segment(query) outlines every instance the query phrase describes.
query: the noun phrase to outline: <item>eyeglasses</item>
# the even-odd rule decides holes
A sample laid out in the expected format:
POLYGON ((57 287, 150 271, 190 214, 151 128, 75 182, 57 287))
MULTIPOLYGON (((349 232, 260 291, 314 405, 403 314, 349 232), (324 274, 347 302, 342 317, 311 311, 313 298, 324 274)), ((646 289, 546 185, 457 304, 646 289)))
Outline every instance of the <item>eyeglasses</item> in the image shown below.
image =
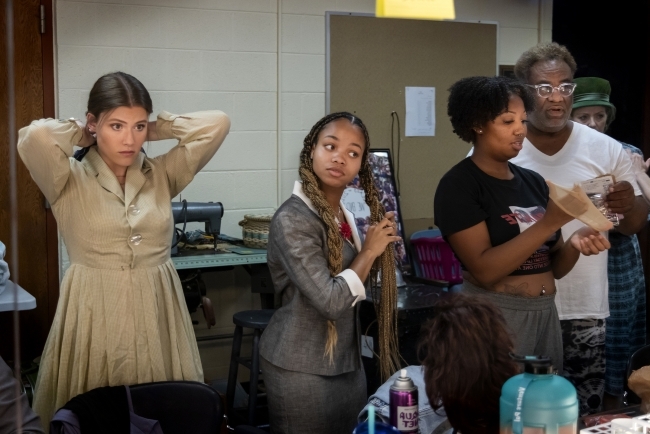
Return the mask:
POLYGON ((564 83, 556 87, 551 86, 550 84, 546 84, 532 85, 527 84, 530 88, 535 88, 538 95, 543 98, 547 98, 551 96, 556 89, 559 92, 561 96, 566 97, 571 96, 575 89, 577 85, 576 83, 564 83))

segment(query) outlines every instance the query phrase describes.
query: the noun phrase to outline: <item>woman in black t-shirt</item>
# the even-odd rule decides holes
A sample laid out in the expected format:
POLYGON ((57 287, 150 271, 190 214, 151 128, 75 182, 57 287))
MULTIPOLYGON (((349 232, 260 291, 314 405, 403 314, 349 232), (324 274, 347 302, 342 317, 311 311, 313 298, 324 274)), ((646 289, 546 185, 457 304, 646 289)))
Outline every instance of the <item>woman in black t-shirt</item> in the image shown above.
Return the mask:
POLYGON ((520 152, 527 131, 526 114, 534 108, 534 101, 522 84, 504 77, 469 77, 456 82, 450 89, 448 111, 454 131, 460 138, 475 145, 473 154, 452 168, 440 181, 434 200, 435 222, 462 263, 464 282, 462 291, 487 297, 501 309, 516 339, 515 350, 524 355, 546 355, 551 357, 558 371, 562 372, 562 345, 560 324, 555 304, 555 279, 560 279, 572 269, 580 254, 592 255, 609 248, 609 243, 601 234, 587 227, 575 232, 565 244, 559 228, 573 219, 548 199, 548 188, 543 178, 536 173, 508 162, 520 152))

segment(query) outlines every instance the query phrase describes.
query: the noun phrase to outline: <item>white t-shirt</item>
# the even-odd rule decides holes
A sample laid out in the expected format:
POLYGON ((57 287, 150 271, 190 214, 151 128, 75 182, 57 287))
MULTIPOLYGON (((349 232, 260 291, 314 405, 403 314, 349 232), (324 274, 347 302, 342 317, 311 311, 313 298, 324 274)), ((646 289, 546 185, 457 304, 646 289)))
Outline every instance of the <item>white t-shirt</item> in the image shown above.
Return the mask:
MULTIPOLYGON (((605 175, 613 175, 616 181, 627 181, 632 185, 637 196, 642 195, 632 171, 631 160, 619 142, 586 126, 574 122, 572 133, 563 148, 554 155, 550 156, 540 152, 528 139, 524 140, 523 147, 518 156, 510 161, 515 164, 536 171, 546 179, 570 189, 575 183, 605 175)), ((593 256, 581 255, 574 267, 566 276, 556 282, 557 291, 556 304, 560 319, 605 318, 609 316, 607 264, 607 251, 593 256)), ((574 231, 584 226, 581 221, 574 220, 561 228, 563 236, 566 241, 574 231)))

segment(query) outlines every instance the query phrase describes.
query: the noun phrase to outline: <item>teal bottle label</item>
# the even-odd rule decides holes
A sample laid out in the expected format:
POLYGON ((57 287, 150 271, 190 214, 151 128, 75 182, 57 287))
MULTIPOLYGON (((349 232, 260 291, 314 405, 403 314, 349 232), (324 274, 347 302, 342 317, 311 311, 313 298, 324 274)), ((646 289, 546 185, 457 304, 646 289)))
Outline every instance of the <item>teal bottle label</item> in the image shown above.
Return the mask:
POLYGON ((523 423, 522 412, 523 400, 526 390, 529 385, 534 379, 533 376, 523 376, 519 385, 517 389, 517 395, 515 408, 513 418, 512 426, 513 434, 523 434, 523 423))

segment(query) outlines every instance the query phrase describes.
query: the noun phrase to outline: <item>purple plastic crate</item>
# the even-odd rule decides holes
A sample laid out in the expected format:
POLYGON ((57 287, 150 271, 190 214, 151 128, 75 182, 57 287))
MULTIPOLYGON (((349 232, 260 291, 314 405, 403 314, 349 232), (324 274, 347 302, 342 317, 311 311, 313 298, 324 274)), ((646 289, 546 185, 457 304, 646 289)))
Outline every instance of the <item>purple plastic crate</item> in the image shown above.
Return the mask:
POLYGON ((454 254, 448 243, 444 240, 442 236, 432 238, 426 237, 410 240, 417 254, 422 273, 424 278, 443 280, 450 282, 450 284, 458 284, 463 282, 461 267, 460 263, 454 254))

